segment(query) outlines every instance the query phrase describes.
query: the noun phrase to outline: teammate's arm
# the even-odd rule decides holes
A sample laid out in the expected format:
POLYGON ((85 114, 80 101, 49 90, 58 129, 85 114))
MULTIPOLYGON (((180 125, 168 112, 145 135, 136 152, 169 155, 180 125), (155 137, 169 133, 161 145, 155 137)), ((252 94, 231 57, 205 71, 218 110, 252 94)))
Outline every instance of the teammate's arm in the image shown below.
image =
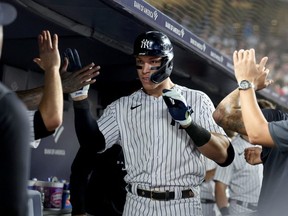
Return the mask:
POLYGON ((235 154, 234 149, 231 143, 229 138, 221 134, 213 133, 208 132, 211 134, 209 141, 202 145, 198 147, 199 151, 204 155, 214 161, 219 165, 224 167, 230 165, 234 159, 235 154))
MULTIPOLYGON (((94 76, 95 78, 99 73, 100 66, 95 66, 95 64, 93 63, 89 64, 81 69, 72 73, 66 71, 68 65, 68 61, 67 58, 64 58, 64 63, 61 69, 60 73, 63 91, 63 93, 70 93, 74 92, 87 85, 92 84, 95 82, 94 76)), ((29 110, 34 110, 38 109, 41 100, 43 96, 44 86, 40 86, 35 88, 24 90, 20 90, 16 91, 17 96, 22 100, 29 110)))
POLYGON ((226 193, 227 185, 219 181, 215 181, 215 196, 216 204, 218 207, 222 215, 227 215, 229 214, 228 209, 229 201, 228 203, 228 198, 226 193))
POLYGON ((246 162, 252 165, 257 165, 262 163, 261 155, 262 149, 263 148, 257 147, 250 147, 245 149, 244 154, 246 162))
MULTIPOLYGON (((253 144, 260 144, 267 147, 274 147, 275 145, 274 141, 271 136, 269 129, 268 123, 261 111, 257 103, 257 99, 255 91, 253 87, 243 90, 239 91, 242 110, 242 115, 246 130, 249 138, 249 142, 253 144)), ((258 68, 255 59, 255 49, 250 49, 245 51, 243 50, 235 51, 233 54, 233 58, 235 74, 238 83, 244 80, 251 82, 258 89, 257 85, 266 86, 271 82, 266 78, 270 70, 265 68, 266 63, 268 59, 267 57, 262 58, 260 62, 258 68)))
POLYGON ((56 129, 62 122, 63 116, 63 95, 60 75, 59 72, 61 62, 58 47, 58 37, 55 33, 52 38, 49 31, 45 30, 38 37, 39 52, 40 56, 39 58, 35 58, 34 61, 45 71, 43 95, 40 102, 39 106, 39 110, 44 123, 48 131, 52 131, 56 129))
POLYGON ((247 135, 242 116, 241 106, 240 103, 239 92, 238 88, 237 88, 224 98, 218 105, 213 113, 213 117, 216 123, 223 128, 223 129, 237 132, 243 135, 247 135))
POLYGON ((71 168, 70 183, 71 200, 72 208, 72 215, 79 216, 85 215, 85 199, 86 189, 88 181, 88 177, 93 169, 93 164, 95 164, 96 155, 98 151, 104 149, 105 145, 105 141, 104 137, 100 131, 97 124, 96 120, 92 116, 89 107, 89 103, 88 98, 77 101, 73 101, 74 108, 74 112, 75 120, 74 119, 75 128, 80 147, 76 156, 73 161, 71 168))

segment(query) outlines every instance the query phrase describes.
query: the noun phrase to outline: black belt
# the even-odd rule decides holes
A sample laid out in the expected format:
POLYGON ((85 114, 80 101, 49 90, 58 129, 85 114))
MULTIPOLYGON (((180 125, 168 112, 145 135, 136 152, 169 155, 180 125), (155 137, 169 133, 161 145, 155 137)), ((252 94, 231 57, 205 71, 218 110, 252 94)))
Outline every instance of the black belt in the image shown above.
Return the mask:
MULTIPOLYGON (((164 192, 154 191, 145 190, 137 188, 137 195, 140 196, 147 198, 148 198, 161 201, 166 201, 170 200, 175 199, 175 192, 167 191, 164 192)), ((187 189, 182 191, 182 195, 181 198, 189 198, 194 197, 194 194, 192 190, 191 189, 187 189)), ((132 185, 128 184, 128 188, 127 186, 129 192, 132 193, 132 185)))
POLYGON ((240 205, 254 211, 258 210, 257 209, 257 205, 255 204, 245 202, 237 200, 235 200, 236 204, 240 205))
POLYGON ((216 202, 214 200, 208 199, 201 199, 201 203, 208 204, 213 204, 216 202))

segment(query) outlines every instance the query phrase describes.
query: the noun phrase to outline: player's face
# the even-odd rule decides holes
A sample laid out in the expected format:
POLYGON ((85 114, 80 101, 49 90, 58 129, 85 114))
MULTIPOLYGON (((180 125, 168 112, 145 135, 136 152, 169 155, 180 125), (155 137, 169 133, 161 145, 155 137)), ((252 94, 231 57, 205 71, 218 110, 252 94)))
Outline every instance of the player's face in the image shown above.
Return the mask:
POLYGON ((157 71, 161 64, 161 57, 149 56, 137 56, 136 59, 136 64, 138 75, 144 89, 147 90, 157 87, 157 84, 153 83, 150 79, 150 76, 157 71))

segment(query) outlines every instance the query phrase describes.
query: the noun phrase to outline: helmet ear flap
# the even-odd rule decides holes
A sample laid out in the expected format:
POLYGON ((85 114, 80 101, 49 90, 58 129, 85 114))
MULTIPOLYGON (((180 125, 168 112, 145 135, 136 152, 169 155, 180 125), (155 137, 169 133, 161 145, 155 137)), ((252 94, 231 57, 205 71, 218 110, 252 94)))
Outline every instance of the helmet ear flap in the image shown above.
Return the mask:
POLYGON ((153 73, 150 77, 150 79, 152 82, 157 84, 160 83, 170 76, 172 72, 173 68, 173 63, 172 59, 167 56, 165 57, 163 57, 161 65, 158 70, 157 72, 153 73))

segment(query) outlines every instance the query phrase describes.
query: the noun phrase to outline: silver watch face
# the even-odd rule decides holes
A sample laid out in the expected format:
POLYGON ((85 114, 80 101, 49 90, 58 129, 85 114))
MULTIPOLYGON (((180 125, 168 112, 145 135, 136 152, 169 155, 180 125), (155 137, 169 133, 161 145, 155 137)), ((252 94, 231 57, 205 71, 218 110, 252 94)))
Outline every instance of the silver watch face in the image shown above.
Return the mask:
POLYGON ((251 88, 252 86, 250 82, 246 80, 242 80, 239 84, 239 89, 245 90, 251 88))

